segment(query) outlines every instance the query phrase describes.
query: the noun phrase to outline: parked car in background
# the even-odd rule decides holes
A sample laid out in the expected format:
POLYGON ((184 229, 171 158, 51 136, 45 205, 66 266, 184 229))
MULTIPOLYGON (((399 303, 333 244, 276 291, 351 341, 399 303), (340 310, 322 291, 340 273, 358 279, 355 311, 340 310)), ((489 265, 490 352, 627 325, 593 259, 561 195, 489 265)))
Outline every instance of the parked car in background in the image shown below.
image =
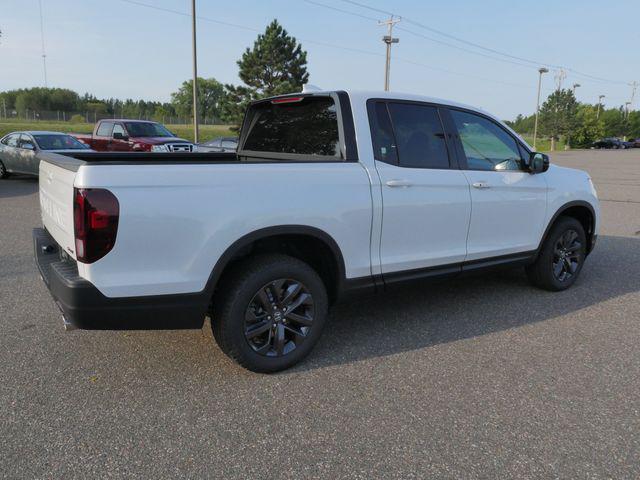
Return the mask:
POLYGON ((212 140, 197 145, 197 152, 236 152, 238 144, 238 139, 235 137, 219 137, 212 140))
POLYGON ((178 137, 160 123, 148 121, 120 119, 98 120, 92 134, 72 134, 79 140, 97 151, 106 151, 125 152, 129 151, 150 152, 184 152, 189 153, 194 151, 194 145, 187 140, 178 137))
MULTIPOLYGON (((199 153, 179 155, 101 153, 68 157, 51 154, 41 164, 40 198, 43 227, 34 230, 34 253, 43 279, 63 313, 65 326, 90 329, 201 328, 206 315, 210 315, 214 337, 225 353, 250 370, 268 372, 290 367, 309 353, 320 336, 330 304, 350 292, 376 291, 410 280, 452 276, 498 266, 524 266, 533 285, 552 291, 566 290, 576 281, 598 235, 599 205, 593 184, 587 172, 550 165, 548 156, 535 152, 498 118, 473 107, 427 97, 395 93, 327 91, 267 98, 249 105, 236 153, 199 153)), ((564 303, 566 297, 544 299, 564 303)))
POLYGON ((636 138, 638 139, 631 139, 625 143, 629 144, 628 145, 628 148, 640 148, 640 138, 636 138))
POLYGON ((13 173, 18 173, 38 176, 40 159, 39 154, 43 151, 55 153, 83 152, 92 151, 89 147, 70 135, 56 132, 40 131, 11 132, 0 140, 0 178, 4 178, 13 173))
POLYGON ((628 148, 626 142, 625 142, 618 138, 612 137, 608 137, 610 138, 605 138, 595 142, 591 147, 598 149, 623 149, 628 148))

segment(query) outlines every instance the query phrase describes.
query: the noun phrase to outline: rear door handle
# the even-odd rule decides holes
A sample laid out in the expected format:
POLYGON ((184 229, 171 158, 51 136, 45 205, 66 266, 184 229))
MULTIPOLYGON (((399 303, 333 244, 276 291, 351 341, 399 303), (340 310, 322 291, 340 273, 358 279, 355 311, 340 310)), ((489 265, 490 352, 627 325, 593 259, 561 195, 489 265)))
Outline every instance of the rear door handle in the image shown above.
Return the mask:
POLYGON ((402 179, 393 179, 395 180, 390 180, 385 183, 389 187, 409 187, 413 185, 410 181, 402 179))
POLYGON ((489 184, 486 182, 476 182, 471 185, 475 188, 482 189, 490 188, 489 184))

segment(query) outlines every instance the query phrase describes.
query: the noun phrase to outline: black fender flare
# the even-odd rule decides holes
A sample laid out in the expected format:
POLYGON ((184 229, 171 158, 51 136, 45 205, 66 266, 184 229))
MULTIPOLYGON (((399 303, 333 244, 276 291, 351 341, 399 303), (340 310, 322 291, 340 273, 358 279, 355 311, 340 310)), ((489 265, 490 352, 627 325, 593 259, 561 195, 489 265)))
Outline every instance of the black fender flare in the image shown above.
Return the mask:
POLYGON ((540 251, 544 242, 545 242, 550 231, 558 218, 567 210, 574 207, 586 207, 589 211, 591 215, 593 223, 594 231, 590 232, 586 232, 588 245, 587 254, 592 250, 594 242, 596 217, 594 208, 589 202, 582 200, 576 200, 563 204, 554 214, 548 223, 539 243, 536 253, 536 257, 540 251))
POLYGON ((318 228, 305 225, 279 225, 259 229, 251 232, 243 236, 230 245, 219 258, 213 268, 204 290, 209 297, 211 297, 225 269, 237 255, 241 251, 256 241, 280 235, 294 235, 309 236, 321 241, 329 248, 335 258, 337 269, 338 279, 337 292, 341 291, 346 277, 344 259, 341 251, 337 243, 331 235, 318 228))

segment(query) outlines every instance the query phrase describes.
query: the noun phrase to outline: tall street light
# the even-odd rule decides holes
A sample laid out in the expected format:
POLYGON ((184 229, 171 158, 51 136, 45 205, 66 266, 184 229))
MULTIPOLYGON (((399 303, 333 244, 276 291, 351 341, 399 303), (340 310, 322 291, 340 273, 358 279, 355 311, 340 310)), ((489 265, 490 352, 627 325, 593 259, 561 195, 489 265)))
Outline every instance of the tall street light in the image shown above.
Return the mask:
POLYGON ((198 96, 197 73, 197 59, 196 36, 196 0, 192 0, 192 44, 193 66, 193 115, 194 137, 194 144, 199 144, 198 113, 198 96))
POLYGON ((549 72, 548 68, 542 67, 538 70, 539 72, 539 78, 537 94, 537 102, 535 118, 534 130, 533 149, 536 149, 538 122, 540 103, 541 87, 542 75, 549 72))
POLYGON ((597 117, 598 120, 599 118, 602 102, 602 98, 603 100, 605 97, 605 95, 599 95, 598 100, 597 117))
POLYGON ((578 83, 574 83, 573 86, 573 93, 575 97, 576 90, 579 86, 580 87, 582 86, 578 83))

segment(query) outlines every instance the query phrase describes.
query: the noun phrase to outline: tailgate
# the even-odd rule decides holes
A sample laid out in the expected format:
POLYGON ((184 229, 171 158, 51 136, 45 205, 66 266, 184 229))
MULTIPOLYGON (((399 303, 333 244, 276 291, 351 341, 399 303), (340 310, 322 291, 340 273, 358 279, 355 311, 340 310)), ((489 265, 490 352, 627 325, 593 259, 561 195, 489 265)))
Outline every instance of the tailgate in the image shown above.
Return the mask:
POLYGON ((41 213, 43 225, 62 248, 75 259, 75 248, 73 206, 73 188, 76 171, 63 168, 44 160, 40 162, 39 186, 41 213))

